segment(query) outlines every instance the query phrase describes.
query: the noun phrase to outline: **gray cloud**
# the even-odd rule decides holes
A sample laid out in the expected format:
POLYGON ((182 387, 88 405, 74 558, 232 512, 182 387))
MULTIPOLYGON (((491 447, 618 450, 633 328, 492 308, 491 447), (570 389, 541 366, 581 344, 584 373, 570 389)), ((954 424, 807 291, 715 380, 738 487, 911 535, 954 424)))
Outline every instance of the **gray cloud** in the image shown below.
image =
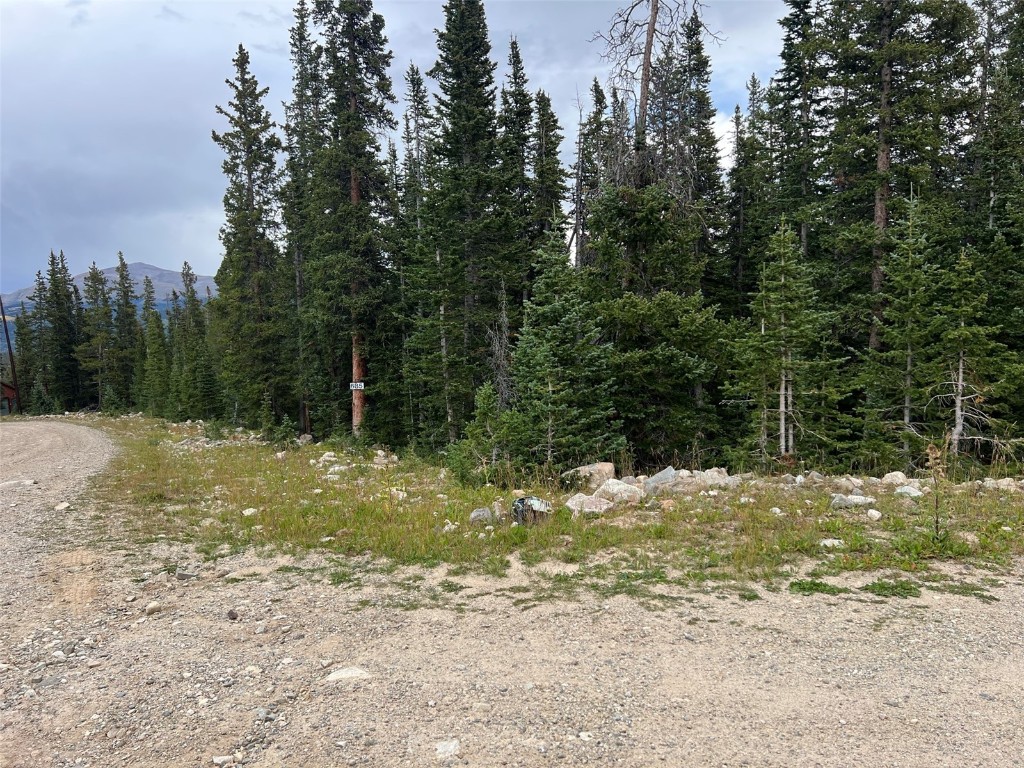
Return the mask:
MULTIPOLYGON (((187 258, 200 273, 213 274, 220 260, 221 156, 209 133, 223 126, 213 107, 230 98, 224 79, 232 75, 231 60, 240 41, 253 52, 253 70, 262 84, 270 87, 269 107, 281 118, 281 102, 289 98, 291 79, 287 43, 292 1, 239 6, 238 2, 140 3, 71 0, 65 6, 26 0, 0 3, 0 187, 0 285, 5 292, 28 285, 51 249, 64 249, 76 273, 94 260, 107 267, 119 249, 130 259, 175 269, 187 258)), ((548 91, 565 129, 567 159, 575 133, 578 94, 586 101, 592 78, 607 75, 598 44, 589 42, 594 32, 605 27, 617 5, 613 2, 493 0, 486 5, 494 56, 502 78, 511 35, 519 39, 531 88, 548 91)), ((708 46, 714 63, 713 95, 725 121, 736 102, 745 102, 744 84, 753 70, 766 80, 776 66, 779 34, 775 20, 784 10, 781 0, 737 0, 707 5, 708 26, 726 32, 722 44, 708 46)), ((411 60, 426 71, 436 59, 434 30, 443 24, 442 0, 383 0, 376 5, 387 21, 386 33, 394 53, 395 94, 404 91, 402 76, 411 60)))

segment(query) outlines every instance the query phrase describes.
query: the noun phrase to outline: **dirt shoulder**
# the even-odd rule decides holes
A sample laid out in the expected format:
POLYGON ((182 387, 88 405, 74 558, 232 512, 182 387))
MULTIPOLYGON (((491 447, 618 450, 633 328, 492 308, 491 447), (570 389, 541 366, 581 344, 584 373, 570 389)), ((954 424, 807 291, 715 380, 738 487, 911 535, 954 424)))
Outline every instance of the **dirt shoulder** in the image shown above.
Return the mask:
MULTIPOLYGON (((583 592, 572 599, 531 599, 531 571, 515 565, 506 578, 449 577, 444 569, 381 574, 313 556, 297 561, 245 553, 206 564, 185 550, 157 542, 140 548, 119 538, 115 520, 98 528, 84 490, 90 476, 104 468, 115 449, 102 432, 48 420, 0 423, 0 766, 200 766, 241 764, 262 766, 419 765, 525 766, 603 764, 627 766, 1010 766, 1024 764, 1024 570, 992 575, 992 602, 932 590, 906 600, 764 592, 760 600, 674 588, 655 603, 583 592)), ((965 566, 956 568, 975 581, 986 575, 965 566)))

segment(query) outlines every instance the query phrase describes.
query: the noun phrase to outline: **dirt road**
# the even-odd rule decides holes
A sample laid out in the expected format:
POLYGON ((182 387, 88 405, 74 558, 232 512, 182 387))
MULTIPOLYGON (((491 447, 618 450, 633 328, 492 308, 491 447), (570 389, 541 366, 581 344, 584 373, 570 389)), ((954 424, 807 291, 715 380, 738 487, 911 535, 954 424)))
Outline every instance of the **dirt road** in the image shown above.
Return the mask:
POLYGON ((262 559, 249 552, 205 564, 193 552, 159 543, 142 546, 123 541, 115 520, 98 527, 83 492, 88 476, 103 469, 114 448, 95 430, 50 420, 0 425, 0 767, 43 766, 433 766, 661 765, 674 766, 1024 766, 1024 580, 1020 567, 998 576, 994 602, 931 591, 907 600, 762 592, 762 600, 742 601, 734 594, 681 590, 651 608, 630 597, 533 600, 528 611, 518 600, 533 590, 531 571, 516 565, 507 579, 447 575, 444 569, 381 574, 365 563, 343 568, 319 557, 262 559))

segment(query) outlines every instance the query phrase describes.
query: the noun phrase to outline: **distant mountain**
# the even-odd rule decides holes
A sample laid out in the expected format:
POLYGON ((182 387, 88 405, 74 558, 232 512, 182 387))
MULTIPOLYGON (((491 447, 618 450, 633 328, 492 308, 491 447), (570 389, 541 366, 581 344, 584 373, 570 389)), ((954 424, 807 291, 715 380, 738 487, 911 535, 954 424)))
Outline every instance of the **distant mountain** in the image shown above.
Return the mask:
MULTIPOLYGON (((180 272, 165 269, 139 262, 127 265, 135 287, 135 292, 141 295, 143 280, 147 275, 153 283, 158 305, 163 307, 169 300, 172 290, 176 290, 180 293, 183 289, 180 272)), ((23 300, 27 309, 31 309, 32 303, 28 298, 34 290, 33 285, 2 296, 5 309, 10 317, 20 313, 20 306, 23 300)), ((217 289, 213 276, 197 275, 196 289, 201 299, 205 299, 208 288, 212 295, 216 295, 217 289)), ((112 286, 117 280, 116 266, 101 270, 112 286)), ((83 290, 86 273, 81 273, 72 279, 83 290)))

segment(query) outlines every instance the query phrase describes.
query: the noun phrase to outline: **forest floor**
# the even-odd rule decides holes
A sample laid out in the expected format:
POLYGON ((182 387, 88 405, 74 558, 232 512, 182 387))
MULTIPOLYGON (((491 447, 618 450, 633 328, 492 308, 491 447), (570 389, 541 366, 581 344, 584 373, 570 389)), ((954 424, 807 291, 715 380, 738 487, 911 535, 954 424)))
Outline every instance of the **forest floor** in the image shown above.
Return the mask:
MULTIPOLYGON (((862 523, 832 520, 811 496, 767 496, 813 510, 813 520, 777 531, 782 543, 840 530, 860 560, 831 555, 777 563, 760 577, 744 575, 768 562, 752 556, 725 557, 723 510, 700 498, 715 527, 696 527, 710 552, 728 561, 733 578, 668 558, 682 520, 647 532, 649 547, 619 532, 592 534, 558 517, 544 531, 487 538, 424 528, 432 546, 419 552, 360 529, 362 509, 344 500, 362 488, 390 524, 419 526, 418 517, 402 518, 394 489, 410 501, 427 492, 390 469, 384 496, 368 480, 377 470, 350 469, 352 484, 319 492, 312 514, 334 533, 284 547, 269 509, 286 480, 307 496, 324 482, 301 474, 323 449, 278 458, 269 446, 237 446, 238 487, 209 472, 210 451, 168 450, 155 430, 100 431, 61 419, 0 422, 0 766, 428 766, 432 765, 1007 766, 1024 764, 1024 561, 1020 556, 1020 495, 998 494, 941 522, 977 549, 958 557, 880 556, 869 540, 908 537, 927 520, 896 523, 903 501, 881 504, 885 525, 856 537, 862 523), (867 570, 871 553, 884 569, 867 570)), ((700 556, 688 543, 688 562, 700 556)), ((479 503, 471 493, 459 505, 479 503)))

